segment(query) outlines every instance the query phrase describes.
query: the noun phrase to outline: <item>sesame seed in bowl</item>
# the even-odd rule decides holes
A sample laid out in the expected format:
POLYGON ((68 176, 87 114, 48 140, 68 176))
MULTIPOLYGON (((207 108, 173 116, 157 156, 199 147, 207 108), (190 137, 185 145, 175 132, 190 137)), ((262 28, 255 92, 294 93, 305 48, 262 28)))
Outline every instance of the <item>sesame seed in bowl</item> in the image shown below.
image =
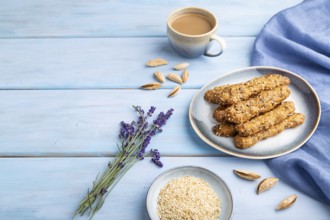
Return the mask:
POLYGON ((185 219, 197 219, 220 220, 227 220, 231 218, 233 207, 233 200, 229 189, 223 180, 218 176, 212 172, 204 168, 191 166, 186 166, 182 167, 179 167, 166 171, 157 177, 151 185, 147 195, 147 208, 150 219, 154 220, 185 219))

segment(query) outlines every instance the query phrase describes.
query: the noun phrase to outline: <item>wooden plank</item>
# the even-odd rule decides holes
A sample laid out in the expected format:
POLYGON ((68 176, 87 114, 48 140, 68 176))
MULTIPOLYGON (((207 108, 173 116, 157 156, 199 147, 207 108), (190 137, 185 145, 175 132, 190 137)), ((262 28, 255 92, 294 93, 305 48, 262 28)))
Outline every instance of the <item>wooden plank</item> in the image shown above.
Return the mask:
POLYGON ((188 118, 188 107, 191 99, 198 90, 183 90, 175 98, 166 98, 170 91, 165 89, 153 91, 133 90, 26 90, 0 91, 1 108, 0 113, 0 156, 93 156, 112 155, 117 153, 116 142, 118 142, 119 124, 122 120, 129 122, 137 118, 131 105, 140 105, 147 109, 152 105, 156 106, 158 111, 165 111, 170 108, 176 109, 173 116, 164 129, 163 133, 155 136, 151 143, 150 148, 158 148, 165 155, 224 155, 203 143, 191 128, 188 118))
MULTIPOLYGON (((146 194, 151 183, 161 172, 174 167, 186 165, 200 166, 209 169, 219 175, 228 185, 232 193, 234 201, 234 210, 233 219, 237 220, 246 219, 270 219, 296 219, 307 220, 311 219, 328 220, 330 213, 329 206, 322 204, 287 185, 281 180, 274 188, 260 195, 256 195, 255 190, 258 183, 242 180, 235 176, 232 171, 233 169, 248 168, 257 172, 266 177, 274 175, 262 161, 255 161, 236 158, 207 158, 162 158, 165 166, 161 169, 150 163, 149 159, 139 162, 127 173, 110 194, 101 211, 95 216, 94 220, 113 219, 148 219, 145 203, 146 194), (291 194, 298 194, 297 203, 289 209, 276 213, 275 208, 280 200, 291 194)), ((23 220, 57 220, 70 219, 80 201, 91 185, 98 172, 102 171, 110 158, 40 158, 36 159, 30 158, 9 158, 0 160, 0 211, 0 219, 23 220)))
MULTIPOLYGON (((166 38, 108 38, 101 39, 97 38, 87 39, 4 39, 0 40, 0 66, 1 72, 0 89, 72 89, 133 88, 137 88, 144 84, 154 80, 152 75, 154 71, 158 70, 166 74, 173 71, 172 67, 176 64, 182 62, 189 62, 190 78, 183 88, 199 88, 209 81, 230 70, 249 66, 249 59, 255 37, 247 37, 241 38, 231 37, 226 39, 228 47, 224 54, 219 57, 213 58, 201 57, 197 59, 186 59, 176 54, 169 45, 166 38), (157 57, 163 57, 169 61, 169 65, 155 68, 146 67, 145 63, 149 60, 157 57)), ((168 81, 164 84, 164 88, 172 88, 174 84, 168 81)))
POLYGON ((267 20, 279 11, 292 6, 302 1, 300 0, 281 0, 273 1, 253 0, 249 1, 241 0, 230 1, 226 0, 198 1, 178 1, 174 0, 157 2, 145 0, 139 1, 128 0, 124 1, 109 1, 105 0, 91 1, 75 1, 59 0, 48 2, 37 0, 28 1, 14 0, 9 1, 1 0, 0 37, 4 38, 37 37, 82 37, 137 36, 165 36, 166 32, 165 25, 166 19, 169 13, 175 9, 192 5, 208 9, 215 13, 218 18, 220 23, 219 34, 227 36, 255 36, 267 20))

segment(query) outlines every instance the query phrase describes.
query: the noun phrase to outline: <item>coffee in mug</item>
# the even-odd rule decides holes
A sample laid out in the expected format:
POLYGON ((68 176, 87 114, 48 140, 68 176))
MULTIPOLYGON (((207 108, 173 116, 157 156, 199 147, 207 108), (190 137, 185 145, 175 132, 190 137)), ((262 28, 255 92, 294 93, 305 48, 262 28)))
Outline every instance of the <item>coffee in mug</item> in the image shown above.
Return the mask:
POLYGON ((174 49, 176 51, 183 56, 188 57, 197 57, 201 55, 210 56, 210 57, 219 56, 224 50, 226 46, 225 41, 220 37, 216 35, 218 25, 217 18, 210 12, 204 9, 193 7, 189 7, 181 9, 175 11, 170 14, 167 20, 167 35, 170 43, 174 49), (219 43, 221 50, 215 54, 211 54, 208 52, 209 46, 210 41, 214 41, 213 40, 219 43))
POLYGON ((190 13, 192 14, 185 14, 180 16, 173 21, 171 25, 173 29, 180 33, 181 33, 189 35, 199 35, 207 33, 211 31, 213 27, 212 28, 212 24, 208 21, 208 19, 201 15, 190 13))

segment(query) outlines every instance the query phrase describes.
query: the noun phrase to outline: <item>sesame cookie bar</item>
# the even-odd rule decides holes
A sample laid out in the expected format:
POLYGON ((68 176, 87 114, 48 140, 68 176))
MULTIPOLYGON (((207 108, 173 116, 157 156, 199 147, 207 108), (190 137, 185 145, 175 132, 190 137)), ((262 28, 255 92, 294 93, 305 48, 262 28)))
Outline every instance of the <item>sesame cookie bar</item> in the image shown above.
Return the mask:
POLYGON ((249 99, 245 101, 239 102, 225 109, 224 117, 226 121, 233 123, 238 124, 244 123, 253 118, 257 116, 267 112, 273 109, 277 106, 290 95, 290 89, 286 86, 282 86, 284 87, 279 87, 272 90, 262 92, 255 97, 249 99))
POLYGON ((295 106, 293 102, 291 101, 287 101, 283 102, 277 107, 271 111, 268 112, 262 115, 256 117, 242 124, 238 124, 236 125, 236 129, 240 136, 249 136, 261 131, 269 129, 272 126, 281 122, 282 121, 295 111, 295 106))
POLYGON ((305 118, 304 114, 299 113, 295 113, 290 116, 281 122, 273 126, 267 130, 264 130, 253 135, 245 137, 241 136, 238 135, 234 137, 234 141, 235 147, 239 148, 240 149, 245 149, 250 147, 255 144, 259 141, 276 135, 288 128, 294 128, 300 125, 304 122, 305 118))
POLYGON ((212 103, 223 105, 231 105, 241 101, 247 100, 247 99, 260 93, 260 92, 270 90, 280 86, 284 86, 289 84, 290 80, 288 77, 277 74, 268 74, 263 76, 255 78, 243 83, 228 85, 219 86, 207 91, 204 96, 205 100, 212 103))

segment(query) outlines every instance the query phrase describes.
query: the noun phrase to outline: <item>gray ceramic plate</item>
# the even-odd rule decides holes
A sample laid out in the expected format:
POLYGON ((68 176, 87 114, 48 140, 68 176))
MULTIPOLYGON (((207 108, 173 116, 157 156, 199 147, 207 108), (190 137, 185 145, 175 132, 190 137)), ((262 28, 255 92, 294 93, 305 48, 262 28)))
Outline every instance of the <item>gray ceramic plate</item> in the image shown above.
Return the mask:
POLYGON ((219 220, 227 220, 231 219, 232 214, 233 210, 233 201, 231 193, 229 189, 223 180, 218 176, 212 172, 206 169, 200 167, 188 166, 179 167, 172 169, 166 171, 157 177, 151 185, 148 192, 146 202, 147 209, 150 219, 155 220, 159 220, 157 213, 157 209, 158 195, 160 191, 170 180, 174 178, 178 178, 184 176, 193 176, 205 180, 214 190, 217 194, 221 201, 221 212, 219 220))
POLYGON ((251 67, 238 70, 228 73, 211 82, 206 85, 196 94, 191 103, 189 111, 189 116, 192 127, 201 139, 214 148, 234 156, 252 159, 264 159, 277 157, 291 152, 302 146, 311 136, 317 128, 320 118, 321 111, 319 99, 313 88, 301 77, 289 71, 273 67, 259 66, 255 67, 251 67), (216 86, 228 84, 232 84, 247 81, 253 78, 267 74, 270 73, 280 74, 289 77, 291 81, 290 86, 291 93, 287 100, 295 101, 296 111, 302 113, 306 116, 305 121, 302 125, 292 129, 288 129, 275 136, 259 142, 250 148, 242 150, 235 148, 232 138, 222 137, 218 137, 212 133, 212 127, 218 123, 212 118, 213 112, 217 105, 211 104, 204 100, 204 95, 206 91, 216 86))

